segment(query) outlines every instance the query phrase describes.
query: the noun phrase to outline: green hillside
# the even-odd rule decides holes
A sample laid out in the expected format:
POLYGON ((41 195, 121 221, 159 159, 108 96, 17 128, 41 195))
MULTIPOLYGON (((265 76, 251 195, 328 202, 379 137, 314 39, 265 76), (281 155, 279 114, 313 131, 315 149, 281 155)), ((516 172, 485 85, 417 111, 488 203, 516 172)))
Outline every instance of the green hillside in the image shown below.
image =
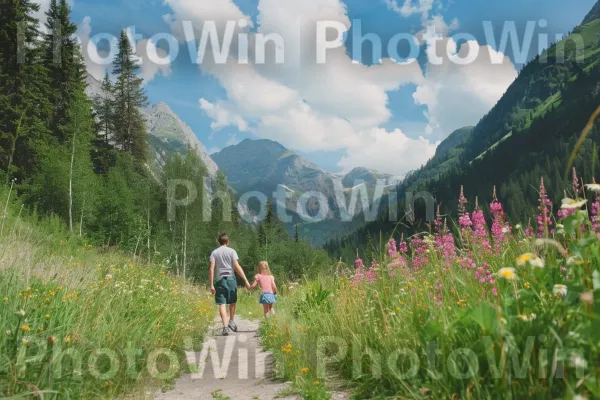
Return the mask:
MULTIPOLYGON (((558 205, 564 194, 567 160, 581 131, 600 102, 600 19, 587 20, 595 15, 593 9, 585 23, 575 29, 572 34, 554 45, 523 68, 519 76, 492 110, 478 123, 454 152, 455 157, 440 157, 440 152, 422 168, 404 181, 398 188, 401 214, 405 208, 404 199, 407 192, 427 191, 431 193, 445 215, 455 219, 460 186, 464 184, 466 197, 473 199, 477 196, 486 213, 495 185, 508 213, 517 222, 527 224, 530 215, 534 215, 540 179, 542 175, 553 202, 558 205)), ((388 210, 382 210, 377 221, 363 226, 352 234, 332 241, 326 245, 331 255, 351 257, 357 247, 363 247, 367 235, 386 238, 396 229, 397 234, 427 229, 424 210, 417 205, 417 226, 401 224, 397 229, 395 223, 388 220, 388 210)), ((595 145, 599 138, 598 129, 594 128, 578 154, 575 165, 585 182, 591 182, 593 176, 600 176, 599 164, 592 161, 595 145)), ((446 144, 443 144, 441 154, 445 153, 446 144)), ((454 141, 453 133, 447 140, 454 141)))

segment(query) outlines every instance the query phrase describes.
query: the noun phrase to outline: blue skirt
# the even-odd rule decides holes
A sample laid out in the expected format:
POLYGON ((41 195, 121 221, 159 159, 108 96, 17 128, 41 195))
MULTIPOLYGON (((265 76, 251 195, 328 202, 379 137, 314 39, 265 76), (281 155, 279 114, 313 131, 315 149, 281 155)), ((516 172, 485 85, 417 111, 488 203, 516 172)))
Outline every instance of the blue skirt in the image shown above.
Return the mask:
POLYGON ((276 297, 273 293, 267 292, 263 292, 260 297, 259 302, 261 304, 272 304, 276 303, 276 297))

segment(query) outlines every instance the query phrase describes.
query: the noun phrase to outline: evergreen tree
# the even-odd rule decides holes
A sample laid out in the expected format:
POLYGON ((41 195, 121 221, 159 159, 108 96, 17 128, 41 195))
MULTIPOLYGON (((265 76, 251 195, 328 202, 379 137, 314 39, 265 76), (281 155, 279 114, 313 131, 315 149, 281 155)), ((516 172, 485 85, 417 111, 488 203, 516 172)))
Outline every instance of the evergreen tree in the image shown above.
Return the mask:
POLYGON ((29 178, 38 165, 37 155, 39 142, 45 140, 48 130, 44 115, 50 112, 50 108, 45 91, 45 71, 41 61, 42 56, 37 38, 39 37, 38 21, 32 16, 40 7, 31 0, 0 0, 0 62, 0 163, 2 170, 6 172, 6 179, 17 178, 19 182, 29 178))
POLYGON ((52 0, 47 14, 46 31, 43 44, 44 52, 44 63, 48 76, 48 96, 53 109, 49 117, 50 127, 61 144, 65 139, 65 129, 69 121, 69 110, 75 100, 85 89, 85 67, 80 48, 74 37, 78 27, 70 19, 70 8, 66 0, 52 0))
POLYGON ((101 94, 98 94, 94 97, 93 102, 97 120, 96 132, 96 136, 94 140, 93 155, 94 168, 97 173, 104 175, 114 164, 116 160, 113 149, 115 125, 115 103, 112 83, 108 72, 102 82, 101 89, 101 94))
POLYGON ((121 150, 131 153, 134 157, 139 167, 143 166, 147 158, 147 134, 144 120, 140 109, 147 106, 148 102, 142 85, 144 80, 136 76, 140 68, 134 60, 134 50, 125 31, 122 31, 119 42, 119 50, 114 63, 114 73, 116 80, 114 87, 114 140, 121 150))

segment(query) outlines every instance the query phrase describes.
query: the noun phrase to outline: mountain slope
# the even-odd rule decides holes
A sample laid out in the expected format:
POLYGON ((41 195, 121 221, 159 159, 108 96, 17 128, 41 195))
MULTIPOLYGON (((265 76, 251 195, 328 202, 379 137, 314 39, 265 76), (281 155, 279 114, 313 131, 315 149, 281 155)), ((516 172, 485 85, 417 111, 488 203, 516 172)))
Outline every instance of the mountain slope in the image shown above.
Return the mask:
MULTIPOLYGON (((455 220, 458 195, 463 184, 470 203, 467 210, 472 211, 475 196, 489 217, 488 205, 492 199, 492 189, 496 184, 499 197, 512 221, 527 225, 528 215, 535 215, 540 178, 544 177, 545 186, 555 204, 560 204, 565 188, 571 187, 565 177, 568 158, 582 129, 600 102, 600 23, 600 2, 594 8, 581 26, 577 27, 569 37, 553 46, 526 66, 498 103, 461 142, 457 157, 444 160, 441 145, 436 156, 425 167, 408 177, 398 188, 401 214, 405 208, 404 199, 406 193, 424 191, 430 192, 441 207, 442 213, 455 220), (577 47, 577 38, 582 38, 583 46, 577 47), (560 58, 564 48, 564 63, 560 58)), ((365 225, 350 235, 328 243, 327 247, 331 254, 337 256, 352 257, 356 248, 364 245, 367 234, 378 237, 380 232, 386 237, 395 229, 396 223, 389 221, 384 210, 375 222, 365 225)), ((579 152, 575 165, 584 182, 591 182, 594 176, 600 176, 599 162, 595 161, 595 146, 600 139, 600 131, 595 127, 579 152)), ((401 226, 397 232, 411 233, 426 230, 424 210, 417 204, 417 226, 401 226)))
MULTIPOLYGON (((224 172, 231 187, 240 195, 247 192, 256 191, 263 193, 269 198, 278 198, 282 200, 280 196, 274 196, 280 185, 287 194, 285 204, 275 204, 283 207, 293 215, 293 223, 287 225, 289 231, 293 230, 293 224, 299 223, 304 236, 308 236, 317 244, 321 243, 335 232, 340 230, 338 199, 336 195, 334 182, 338 182, 344 191, 342 195, 347 199, 352 195, 352 191, 360 189, 360 185, 365 184, 371 199, 378 179, 388 180, 393 176, 362 168, 356 168, 343 177, 326 171, 298 155, 276 142, 264 139, 260 140, 247 139, 212 155, 219 169, 224 172), (328 202, 329 212, 325 221, 308 223, 299 217, 298 200, 306 192, 316 192, 324 195, 328 202)), ((314 217, 319 211, 319 203, 309 201, 307 212, 314 217)))
MULTIPOLYGON (((149 108, 142 110, 149 136, 148 141, 151 152, 150 155, 151 159, 149 163, 152 170, 162 168, 169 154, 176 153, 183 153, 189 149, 193 149, 206 166, 210 176, 215 177, 218 169, 217 166, 207 153, 203 145, 197 138, 193 130, 179 118, 176 113, 171 110, 167 104, 161 102, 149 108)), ((86 78, 87 87, 85 92, 91 100, 96 96, 103 95, 101 83, 91 75, 89 73, 86 78)))
POLYGON ((218 169, 216 164, 206 152, 205 148, 188 125, 185 124, 166 104, 161 102, 150 108, 144 110, 144 115, 149 136, 149 144, 154 153, 156 162, 161 166, 164 165, 167 156, 171 153, 176 152, 185 152, 188 148, 194 150, 206 166, 210 175, 215 177, 218 169))

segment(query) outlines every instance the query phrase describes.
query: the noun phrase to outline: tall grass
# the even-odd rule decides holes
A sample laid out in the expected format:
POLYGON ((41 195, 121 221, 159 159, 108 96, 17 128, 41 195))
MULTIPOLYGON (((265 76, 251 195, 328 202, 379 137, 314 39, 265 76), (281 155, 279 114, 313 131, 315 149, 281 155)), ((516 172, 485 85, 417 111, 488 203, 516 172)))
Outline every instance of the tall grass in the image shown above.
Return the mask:
POLYGON ((296 289, 287 290, 281 298, 278 316, 262 325, 263 342, 275 352, 280 374, 293 381, 311 399, 329 398, 324 380, 344 381, 351 385, 357 398, 411 398, 416 399, 499 398, 600 398, 600 241, 584 211, 569 215, 555 241, 534 239, 518 229, 491 252, 466 241, 451 262, 433 238, 425 237, 426 253, 404 255, 406 266, 398 269, 398 256, 389 257, 383 253, 366 280, 364 273, 348 271, 345 277, 320 276, 312 278, 296 289), (415 269, 414 259, 422 258, 427 253, 427 262, 415 269), (491 278, 482 279, 481 271, 491 278))
MULTIPOLYGON (((41 218, 24 214, 17 198, 9 203, 3 234, 0 238, 0 397, 87 398, 112 398, 131 391, 142 384, 152 387, 169 385, 184 367, 183 356, 184 347, 194 347, 202 344, 202 337, 214 315, 210 300, 206 292, 166 273, 166 269, 159 265, 150 265, 117 252, 104 252, 91 248, 83 238, 69 234, 58 218, 41 218)), ((0 191, 0 202, 7 198, 8 191, 0 191)))

